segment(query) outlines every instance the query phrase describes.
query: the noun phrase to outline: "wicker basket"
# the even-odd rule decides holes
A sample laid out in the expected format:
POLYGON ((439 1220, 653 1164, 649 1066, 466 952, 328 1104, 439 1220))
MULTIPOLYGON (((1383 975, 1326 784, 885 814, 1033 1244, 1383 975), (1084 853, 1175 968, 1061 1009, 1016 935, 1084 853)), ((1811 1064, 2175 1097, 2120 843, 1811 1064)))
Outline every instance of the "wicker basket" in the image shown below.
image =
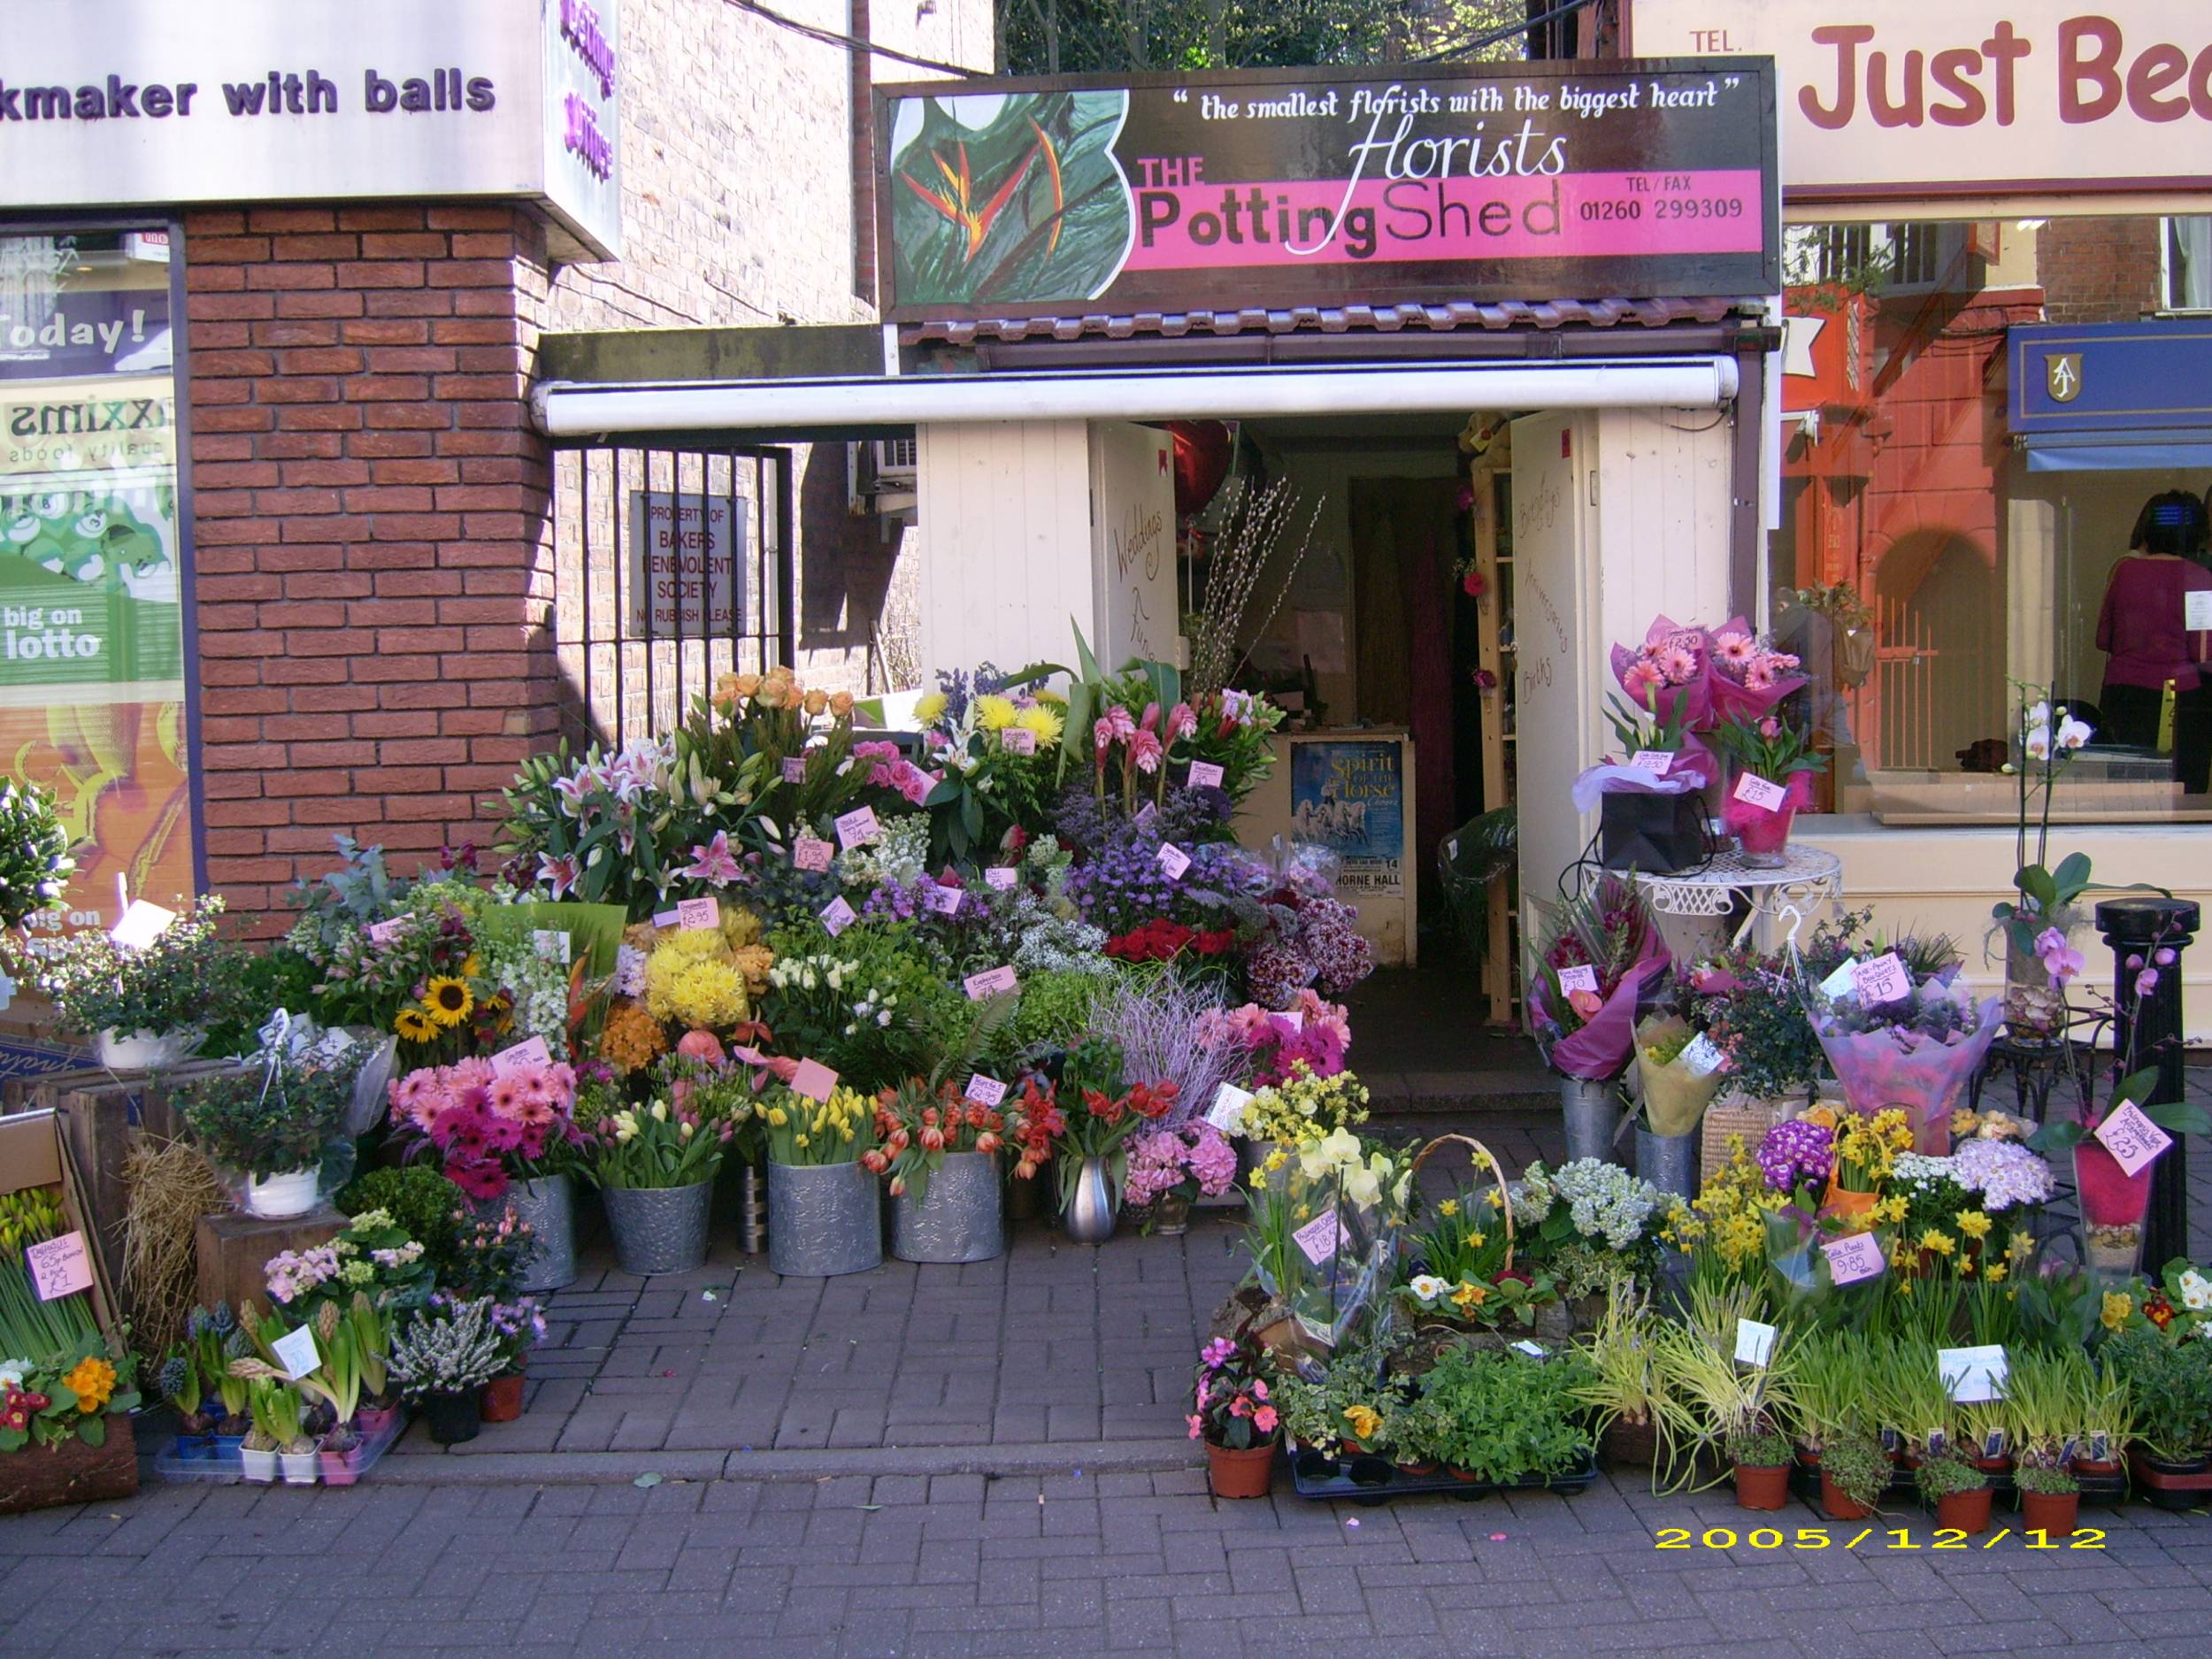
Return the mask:
POLYGON ((1804 1108, 1804 1101, 1794 1096, 1758 1098, 1731 1094, 1716 1101, 1706 1111, 1701 1132, 1701 1187, 1709 1184, 1730 1160, 1729 1142, 1732 1136, 1741 1136, 1747 1153, 1755 1153, 1766 1131, 1795 1115, 1804 1108))
MULTIPOLYGON (((1479 1178, 1486 1172, 1497 1184, 1500 1213, 1506 1236, 1506 1250, 1500 1271, 1510 1269, 1515 1260, 1516 1244, 1510 1197, 1502 1163, 1481 1142, 1465 1134, 1449 1133, 1432 1139, 1414 1156, 1410 1173, 1417 1183, 1420 1167, 1431 1155, 1448 1143, 1457 1143, 1469 1148, 1475 1175, 1479 1178)), ((1408 1294, 1402 1302, 1402 1310, 1417 1330, 1462 1332, 1471 1327, 1422 1311, 1408 1294)))

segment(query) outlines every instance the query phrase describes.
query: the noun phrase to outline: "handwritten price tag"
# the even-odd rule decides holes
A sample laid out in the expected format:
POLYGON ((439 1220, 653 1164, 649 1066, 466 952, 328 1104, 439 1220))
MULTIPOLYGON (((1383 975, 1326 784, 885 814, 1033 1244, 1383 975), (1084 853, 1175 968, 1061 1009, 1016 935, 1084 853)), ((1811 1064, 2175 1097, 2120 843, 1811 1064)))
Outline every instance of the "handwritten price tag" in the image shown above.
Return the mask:
POLYGON ((540 958, 565 965, 572 961, 572 947, 571 935, 564 930, 540 929, 532 931, 533 949, 540 958))
POLYGON ((495 1077, 504 1077, 519 1069, 531 1066, 543 1067, 550 1064, 549 1051, 544 1038, 535 1036, 495 1054, 490 1060, 495 1077))
POLYGON ((856 915, 841 895, 819 912, 819 918, 833 939, 857 919, 856 915))
POLYGON ((802 1059, 795 1069, 789 1086, 794 1092, 824 1102, 828 1101, 838 1082, 838 1073, 818 1062, 811 1059, 802 1059))
POLYGON ((1732 792, 1735 798, 1761 810, 1771 812, 1779 810, 1787 797, 1786 788, 1755 773, 1746 772, 1740 775, 1732 792))
POLYGON ((1705 1033, 1700 1033, 1685 1047, 1678 1057, 1691 1075, 1702 1078, 1719 1069, 1725 1062, 1725 1056, 1705 1033))
POLYGON ((2172 1139, 2146 1115, 2137 1104, 2129 1101, 2108 1114, 2093 1133, 2131 1178, 2172 1146, 2172 1139))
POLYGON ((962 889, 934 883, 926 886, 923 895, 925 908, 933 913, 949 916, 955 914, 958 910, 963 895, 962 889))
POLYGON ((26 1248, 23 1253, 38 1297, 42 1302, 93 1287, 94 1279, 87 1245, 82 1232, 72 1232, 26 1248))
POLYGON ((781 763, 781 776, 784 782, 795 785, 804 784, 807 763, 803 756, 786 757, 781 763))
POLYGON ((676 908, 680 930, 700 931, 719 928, 720 921, 718 901, 711 896, 682 900, 676 908))
POLYGON ((118 946, 127 949, 142 950, 149 946, 176 920, 176 913, 141 900, 131 902, 110 933, 111 939, 118 946))
POLYGON ((1820 988, 1824 994, 1832 999, 1855 989, 1856 971, 1860 964, 1855 960, 1847 960, 1821 982, 1820 988))
POLYGON ((1190 765, 1187 787, 1193 788, 1202 787, 1221 788, 1225 777, 1224 767, 1218 764, 1194 761, 1190 765))
POLYGON ((1635 751, 1629 764, 1632 769, 1648 773, 1655 777, 1663 777, 1669 773, 1677 757, 1675 752, 1646 749, 1635 751))
POLYGON ((321 1360, 311 1327, 303 1325, 287 1333, 272 1344, 272 1352, 288 1379, 296 1381, 320 1368, 321 1360))
POLYGON ((835 850, 829 842, 808 836, 803 836, 795 841, 793 856, 795 868, 803 872, 822 872, 830 870, 835 850))
POLYGON ((1036 749, 1036 733, 1028 728, 1018 726, 1009 726, 1002 730, 1001 737, 1002 747, 1007 754, 1026 757, 1034 756, 1036 749))
POLYGON ((1207 1123, 1225 1134, 1238 1133, 1242 1112, 1252 1098, 1251 1093, 1233 1085, 1222 1083, 1204 1118, 1207 1123))
POLYGON ((373 924, 367 929, 367 936, 373 944, 382 945, 389 943, 397 939, 405 928, 407 918, 397 918, 373 924))
POLYGON ((982 1000, 990 996, 1016 991, 1018 982, 1016 972, 1010 964, 967 976, 963 982, 965 993, 970 1000, 982 1000))
POLYGON ((1895 951, 1889 951, 1868 963, 1852 963, 1852 982, 1863 1007, 1870 1008, 1887 1002, 1901 1001, 1910 995, 1910 978, 1895 951))
POLYGON ((984 870, 984 878, 987 886, 995 889, 1010 890, 1018 884, 1018 872, 1010 866, 995 866, 984 870))
POLYGON ((1740 1318, 1737 1325, 1734 1356, 1737 1363, 1762 1369, 1768 1365, 1778 1333, 1777 1326, 1753 1320, 1740 1318))
POLYGON ((964 1087, 964 1094, 965 1098, 989 1108, 997 1108, 1003 1101, 1007 1093, 1007 1084, 977 1072, 972 1075, 964 1087))
POLYGON ((1832 1281, 1838 1287, 1880 1276, 1886 1269, 1886 1259, 1878 1240, 1873 1234, 1863 1233, 1835 1240, 1824 1240, 1821 1247, 1827 1258, 1832 1281))
POLYGON ((1191 866, 1192 859, 1172 842, 1162 844, 1157 855, 1157 862, 1171 880, 1179 879, 1191 866))
POLYGON ((1558 979, 1563 993, 1571 995, 1579 990, 1595 995, 1600 988, 1596 970, 1588 964, 1558 969, 1558 979))
POLYGON ((1303 1254, 1317 1266, 1331 1259, 1346 1240, 1345 1232, 1337 1213, 1333 1210, 1325 1212, 1294 1232, 1293 1237, 1303 1254))
POLYGON ((863 806, 839 816, 833 822, 840 846, 849 850, 855 847, 874 841, 879 838, 880 829, 872 809, 863 806))
POLYGON ((1949 1399, 1955 1403, 1978 1403, 2004 1398, 2008 1375, 2008 1362, 2005 1348, 1998 1344, 1938 1349, 1939 1370, 1949 1399))

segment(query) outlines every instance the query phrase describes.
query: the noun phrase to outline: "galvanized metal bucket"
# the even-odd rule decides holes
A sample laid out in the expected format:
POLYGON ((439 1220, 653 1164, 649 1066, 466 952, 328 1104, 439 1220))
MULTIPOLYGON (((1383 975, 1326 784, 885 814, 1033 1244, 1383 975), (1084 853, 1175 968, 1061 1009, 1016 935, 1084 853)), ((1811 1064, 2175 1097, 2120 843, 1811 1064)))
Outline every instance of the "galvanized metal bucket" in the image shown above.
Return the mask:
POLYGON ((881 1194, 879 1180, 856 1162, 811 1166, 788 1165, 770 1162, 767 1166, 769 1265, 779 1276, 826 1277, 869 1271, 882 1263, 881 1194))
POLYGON ((1670 1137, 1655 1134, 1640 1126, 1636 1134, 1637 1174, 1661 1191, 1689 1199, 1695 1197, 1698 1183, 1699 1135, 1694 1133, 1670 1137))
POLYGON ((528 1181, 512 1182, 503 1196, 478 1203, 476 1212, 480 1217, 495 1221, 508 1209, 533 1230, 532 1252, 523 1263, 518 1287, 526 1294, 542 1294, 564 1288, 577 1279, 574 1254, 574 1207, 572 1178, 564 1172, 528 1181))
POLYGON ((1002 1193, 995 1154, 948 1153, 927 1182, 926 1196, 918 1201, 911 1189, 895 1199, 892 1254, 899 1259, 914 1263, 956 1263, 993 1259, 1003 1252, 1002 1193))
POLYGON ((1618 1163, 1616 1145, 1623 1121, 1624 1109, 1616 1084, 1567 1078, 1561 1084, 1568 1162, 1589 1157, 1618 1163))
POLYGON ((634 1274, 647 1275, 690 1271, 703 1264, 713 1187, 710 1180, 680 1188, 604 1188, 603 1197, 622 1270, 634 1274))

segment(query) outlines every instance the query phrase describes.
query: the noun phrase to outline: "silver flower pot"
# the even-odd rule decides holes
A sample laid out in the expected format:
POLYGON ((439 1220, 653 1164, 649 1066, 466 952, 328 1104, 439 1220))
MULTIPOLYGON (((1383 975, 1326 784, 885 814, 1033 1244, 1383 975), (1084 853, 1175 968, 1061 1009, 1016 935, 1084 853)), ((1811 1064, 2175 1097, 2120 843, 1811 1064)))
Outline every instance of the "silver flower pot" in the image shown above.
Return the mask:
POLYGON ((1102 1157, 1083 1157, 1076 1181, 1063 1218, 1064 1230, 1071 1242, 1094 1245, 1103 1243, 1113 1235, 1118 1217, 1118 1205, 1108 1171, 1108 1160, 1102 1157))
POLYGON ((622 1270, 634 1274, 650 1275, 695 1271, 704 1263, 713 1182, 703 1181, 680 1188, 604 1188, 603 1198, 622 1270))
POLYGON ((939 1169, 927 1180, 926 1196, 918 1200, 911 1188, 894 1200, 892 1254, 899 1259, 917 1263, 956 1263, 988 1260, 1003 1253, 1002 1189, 994 1153, 945 1153, 939 1169))
POLYGON ((475 1212, 482 1218, 496 1221, 504 1210, 512 1210, 518 1220, 533 1228, 533 1251, 524 1263, 518 1287, 523 1292, 536 1294, 560 1290, 575 1280, 573 1191, 570 1175, 558 1173, 537 1179, 511 1183, 505 1195, 478 1203, 475 1212))
POLYGON ((1592 1158, 1617 1162, 1616 1146, 1624 1111, 1617 1084, 1567 1078, 1561 1082, 1567 1161, 1592 1158))
POLYGON ((856 1161, 809 1167, 768 1163, 767 1169, 769 1265, 779 1276, 826 1277, 867 1271, 881 1265, 882 1257, 879 1181, 856 1161))
POLYGON ((1677 1194, 1686 1200, 1696 1196, 1700 1139, 1696 1133, 1669 1136, 1656 1135, 1640 1126, 1636 1133, 1637 1174, 1663 1193, 1677 1194))

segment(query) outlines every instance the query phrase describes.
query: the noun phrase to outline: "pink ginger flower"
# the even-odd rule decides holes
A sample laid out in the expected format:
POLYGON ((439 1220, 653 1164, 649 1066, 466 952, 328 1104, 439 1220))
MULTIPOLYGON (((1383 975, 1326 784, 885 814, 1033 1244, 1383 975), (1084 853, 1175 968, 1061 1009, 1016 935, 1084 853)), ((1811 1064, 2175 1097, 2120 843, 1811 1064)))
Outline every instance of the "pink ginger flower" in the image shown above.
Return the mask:
POLYGON ((1194 733, 1198 725, 1196 713, 1188 703, 1179 702, 1169 713, 1165 729, 1165 739, 1171 744, 1183 737, 1194 733))

